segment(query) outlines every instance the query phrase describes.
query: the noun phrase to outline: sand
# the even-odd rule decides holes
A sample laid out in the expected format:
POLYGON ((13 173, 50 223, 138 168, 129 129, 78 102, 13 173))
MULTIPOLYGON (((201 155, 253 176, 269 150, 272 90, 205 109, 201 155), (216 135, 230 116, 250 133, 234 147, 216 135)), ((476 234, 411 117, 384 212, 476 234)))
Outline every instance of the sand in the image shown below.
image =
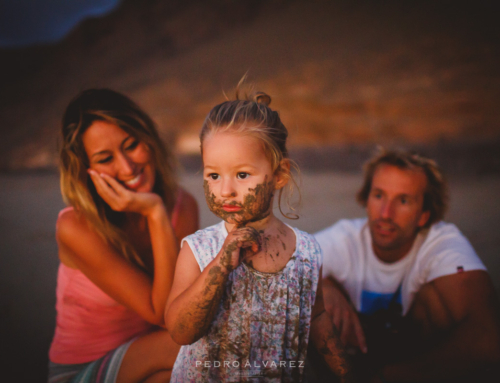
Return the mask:
MULTIPOLYGON (((47 353, 55 323, 55 287, 58 262, 55 238, 55 223, 58 212, 64 205, 60 197, 57 173, 44 173, 6 174, 0 175, 0 238, 1 248, 0 271, 0 301, 1 343, 0 350, 3 357, 2 382, 46 382, 47 353)), ((451 205, 447 220, 456 224, 470 240, 481 258, 489 269, 496 288, 500 293, 500 237, 497 233, 500 222, 500 205, 497 200, 500 193, 500 174, 480 176, 455 177, 451 179, 451 205)), ((302 194, 303 200, 300 219, 289 223, 305 231, 314 232, 333 223, 340 218, 362 217, 365 212, 354 202, 354 195, 361 182, 361 175, 357 173, 306 173, 302 177, 302 194)), ((205 227, 218 221, 208 210, 204 201, 200 174, 184 174, 180 181, 198 200, 201 213, 201 226, 205 227)))

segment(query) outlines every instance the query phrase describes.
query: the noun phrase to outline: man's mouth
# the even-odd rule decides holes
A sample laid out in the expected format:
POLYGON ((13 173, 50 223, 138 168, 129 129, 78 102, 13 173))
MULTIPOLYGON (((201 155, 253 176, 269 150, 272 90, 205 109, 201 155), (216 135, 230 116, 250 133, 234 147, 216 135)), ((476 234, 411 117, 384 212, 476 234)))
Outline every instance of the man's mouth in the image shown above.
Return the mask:
POLYGON ((378 234, 385 235, 389 235, 393 234, 396 230, 397 228, 395 224, 381 221, 375 223, 374 227, 378 234))

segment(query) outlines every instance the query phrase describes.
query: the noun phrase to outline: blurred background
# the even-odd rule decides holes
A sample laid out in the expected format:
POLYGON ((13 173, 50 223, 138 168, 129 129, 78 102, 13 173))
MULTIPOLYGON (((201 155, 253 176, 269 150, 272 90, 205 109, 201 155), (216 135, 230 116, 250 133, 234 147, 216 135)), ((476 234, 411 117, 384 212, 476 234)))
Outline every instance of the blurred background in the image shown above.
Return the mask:
POLYGON ((248 83, 272 96, 272 106, 279 111, 290 133, 290 154, 301 166, 303 179, 301 219, 291 224, 312 233, 341 218, 362 216, 365 212, 355 204, 354 194, 361 182, 360 168, 377 144, 410 148, 437 159, 449 177, 451 185, 451 207, 447 220, 455 223, 467 235, 492 274, 496 288, 500 291, 500 236, 495 232, 500 224, 500 30, 494 1, 459 2, 455 1, 281 0, 0 0, 0 340, 1 363, 8 382, 44 382, 46 377, 47 352, 54 326, 55 281, 58 261, 53 229, 59 208, 64 206, 58 190, 57 151, 60 117, 71 98, 88 87, 108 87, 127 94, 144 108, 158 124, 163 139, 174 148, 182 163, 181 182, 199 199, 203 227, 216 221, 206 209, 201 188, 198 132, 209 109, 232 95, 240 78, 247 72, 248 83))

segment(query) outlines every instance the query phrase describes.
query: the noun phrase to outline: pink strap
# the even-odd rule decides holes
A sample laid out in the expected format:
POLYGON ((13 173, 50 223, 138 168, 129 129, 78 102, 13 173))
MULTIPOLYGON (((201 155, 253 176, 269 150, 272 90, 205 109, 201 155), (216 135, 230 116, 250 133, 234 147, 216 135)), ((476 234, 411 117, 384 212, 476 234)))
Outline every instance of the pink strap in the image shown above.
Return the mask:
POLYGON ((58 217, 59 217, 64 213, 67 211, 75 209, 71 206, 68 206, 64 208, 59 212, 58 217))

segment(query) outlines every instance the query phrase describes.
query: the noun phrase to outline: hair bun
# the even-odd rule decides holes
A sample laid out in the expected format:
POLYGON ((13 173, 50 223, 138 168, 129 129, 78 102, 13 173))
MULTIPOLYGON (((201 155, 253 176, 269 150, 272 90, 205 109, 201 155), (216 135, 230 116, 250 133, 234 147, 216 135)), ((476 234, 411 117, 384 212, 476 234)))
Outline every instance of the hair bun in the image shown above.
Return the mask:
POLYGON ((271 98, 270 96, 263 92, 256 92, 253 98, 255 103, 263 104, 267 106, 269 106, 271 102, 271 98))

